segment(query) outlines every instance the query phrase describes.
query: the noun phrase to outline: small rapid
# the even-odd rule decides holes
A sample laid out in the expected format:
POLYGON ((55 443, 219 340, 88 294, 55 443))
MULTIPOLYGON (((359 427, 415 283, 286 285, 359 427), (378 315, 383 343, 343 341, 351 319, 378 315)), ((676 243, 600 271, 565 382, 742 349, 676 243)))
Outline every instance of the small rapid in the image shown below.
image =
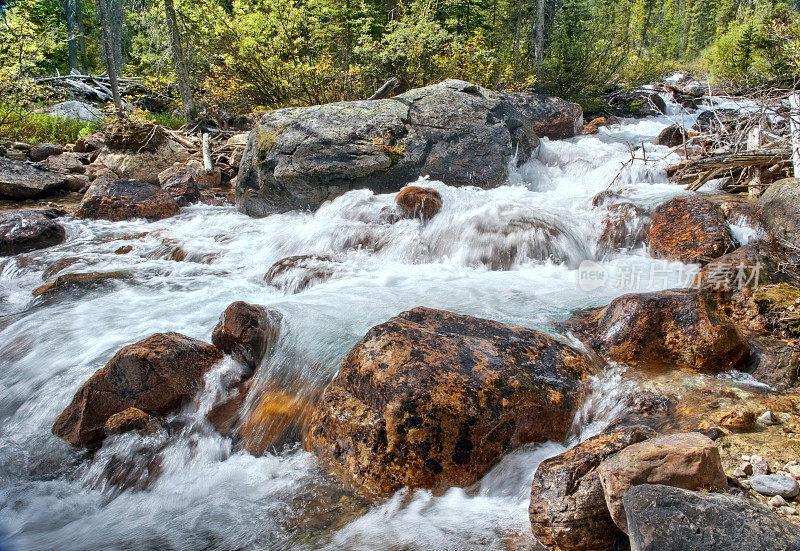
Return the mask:
MULTIPOLYGON (((51 249, 0 259, 0 514, 7 536, 21 549, 505 549, 534 544, 526 511, 530 484, 538 463, 601 430, 619 414, 625 397, 637 390, 614 367, 592 381, 593 393, 577 416, 569 441, 526 446, 509 455, 472 488, 453 488, 440 497, 425 491, 402 491, 377 506, 347 493, 298 444, 255 458, 215 432, 204 416, 239 374, 240 366, 227 357, 206 378, 206 387, 194 402, 169 418, 170 434, 114 436, 92 457, 51 435, 51 425, 79 387, 121 347, 156 332, 175 331, 207 341, 222 311, 233 301, 242 300, 279 310, 284 321, 276 352, 255 372, 256 381, 318 391, 330 381, 346 353, 370 328, 407 309, 423 305, 555 333, 554 326, 577 308, 602 305, 625 292, 684 286, 681 265, 651 259, 642 243, 610 253, 599 248, 609 205, 627 201, 645 214, 664 201, 687 192, 669 183, 664 169, 680 157, 652 141, 672 121, 667 116, 624 121, 595 135, 560 141, 543 140, 539 157, 514 170, 507 185, 487 190, 424 180, 418 184, 436 189, 443 198, 443 210, 429 222, 402 220, 388 224, 384 215, 395 197, 358 189, 327 203, 315 212, 291 212, 254 220, 229 207, 193 206, 166 220, 113 222, 64 219, 68 241, 51 249), (263 275, 279 259, 297 255, 329 256, 335 263, 334 275, 295 294, 266 284, 263 275), (30 293, 59 268, 71 272, 121 272, 121 277, 49 297, 33 297, 30 293), (598 264, 610 275, 606 283, 588 291, 579 285, 579 272, 586 262, 598 264), (629 289, 618 276, 634 269, 662 274, 645 288, 629 289)), ((691 126, 695 116, 670 103, 669 116, 691 126)), ((750 238, 744 221, 736 236, 750 238)))

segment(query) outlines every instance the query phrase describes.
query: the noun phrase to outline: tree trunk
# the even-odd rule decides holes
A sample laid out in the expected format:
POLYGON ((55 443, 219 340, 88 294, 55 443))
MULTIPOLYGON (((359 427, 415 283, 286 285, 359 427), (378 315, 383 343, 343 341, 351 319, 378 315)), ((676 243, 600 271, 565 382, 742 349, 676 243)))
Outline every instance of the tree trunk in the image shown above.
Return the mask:
POLYGON ((544 56, 545 38, 545 8, 546 0, 538 0, 537 7, 536 30, 535 59, 535 66, 538 71, 542 64, 544 56))
POLYGON ((88 74, 88 59, 86 51, 85 36, 82 0, 74 0, 76 26, 78 35, 77 38, 77 44, 80 57, 82 73, 84 74, 88 74))
POLYGON ((193 122, 196 117, 196 113, 191 84, 184 51, 181 42, 180 33, 177 24, 173 0, 164 0, 164 7, 167 24, 170 35, 170 41, 172 54, 180 93, 183 105, 183 109, 188 122, 193 122))
POLYGON ((76 38, 75 25, 75 9, 74 0, 64 0, 63 2, 65 21, 67 28, 67 37, 70 72, 78 72, 78 64, 76 38))
POLYGON ((102 29, 103 43, 108 75, 112 90, 113 99, 118 117, 122 115, 122 105, 117 74, 114 46, 114 40, 112 37, 112 16, 111 12, 113 8, 110 4, 116 0, 98 0, 98 5, 101 24, 102 29))
POLYGON ((800 178, 800 93, 795 93, 790 96, 790 103, 791 107, 790 114, 790 126, 792 138, 792 154, 794 174, 794 178, 800 178))

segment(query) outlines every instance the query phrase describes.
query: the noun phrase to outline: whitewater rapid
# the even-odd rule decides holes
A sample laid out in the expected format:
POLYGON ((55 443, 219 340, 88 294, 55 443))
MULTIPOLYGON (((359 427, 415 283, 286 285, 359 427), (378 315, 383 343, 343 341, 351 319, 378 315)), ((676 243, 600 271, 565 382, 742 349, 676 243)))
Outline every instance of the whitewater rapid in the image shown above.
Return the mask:
MULTIPOLYGON (((389 225, 379 215, 395 197, 356 190, 322 206, 317 212, 293 212, 254 220, 229 207, 191 206, 173 218, 151 223, 143 221, 111 222, 62 218, 68 240, 56 247, 0 260, 0 523, 12 544, 24 550, 193 549, 507 549, 534 545, 527 514, 530 484, 538 462, 599 431, 616 416, 624 395, 635 391, 614 368, 592 382, 596 391, 579 416, 569 441, 527 446, 509 455, 475 486, 435 496, 425 491, 402 491, 384 503, 370 505, 344 492, 299 445, 256 459, 213 431, 203 417, 227 381, 235 379, 240 367, 228 358, 214 369, 200 398, 174 417, 174 434, 147 438, 129 434, 111 438, 93 458, 51 435, 52 421, 70 401, 75 391, 121 347, 161 331, 175 331, 207 341, 223 309, 240 299, 279 310, 285 319, 277 351, 256 373, 257 380, 277 380, 309 388, 322 388, 333 376, 347 351, 373 326, 420 304, 550 332, 576 308, 602 305, 627 291, 618 274, 631 271, 668 273, 639 291, 683 285, 681 264, 652 260, 643 246, 602 258, 596 246, 606 209, 592 204, 595 196, 608 188, 645 210, 686 191, 668 183, 664 168, 680 159, 652 141, 672 121, 663 117, 625 121, 596 135, 555 142, 544 139, 539 158, 514 171, 505 186, 490 190, 449 187, 438 181, 419 182, 440 191, 444 207, 432 221, 405 220, 389 225), (264 273, 280 258, 304 254, 332 255, 338 262, 334 279, 288 295, 263 283, 264 273), (65 271, 124 271, 127 277, 48 299, 31 297, 49 266, 72 263, 65 271), (108 474, 118 463, 145 470, 156 455, 160 472, 145 489, 108 484, 108 474), (597 262, 610 275, 606 285, 587 293, 577 283, 583 262, 597 262), (177 246, 185 253, 184 261, 174 261, 177 246), (630 144, 639 149, 631 163, 630 144)), ((687 113, 682 118, 690 126, 695 115, 687 113)), ((673 119, 680 108, 670 103, 673 119)))

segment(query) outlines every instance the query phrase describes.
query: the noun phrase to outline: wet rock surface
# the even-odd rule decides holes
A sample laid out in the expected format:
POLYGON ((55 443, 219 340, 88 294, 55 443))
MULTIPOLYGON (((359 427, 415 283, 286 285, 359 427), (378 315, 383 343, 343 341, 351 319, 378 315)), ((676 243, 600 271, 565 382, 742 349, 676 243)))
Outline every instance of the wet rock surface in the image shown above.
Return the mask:
POLYGON ((781 519, 767 508, 746 499, 727 495, 706 493, 653 484, 645 484, 633 488, 625 495, 624 502, 629 530, 632 551, 752 551, 756 550, 793 551, 800 548, 800 527, 781 519))
POLYGON ((242 301, 236 301, 226 308, 212 334, 212 343, 223 352, 232 355, 236 360, 252 369, 258 367, 267 352, 275 343, 279 334, 281 318, 280 313, 274 310, 268 310, 262 306, 249 304, 242 301))
POLYGON ((106 281, 113 280, 124 279, 130 277, 130 273, 125 271, 115 271, 111 272, 102 272, 70 273, 62 274, 50 279, 44 284, 31 291, 33 296, 38 296, 51 297, 59 293, 70 289, 91 287, 106 281))
POLYGON ((537 539, 549 549, 560 551, 590 551, 598 549, 610 549, 620 531, 609 514, 597 469, 603 460, 628 446, 654 436, 655 432, 646 427, 636 426, 608 434, 603 434, 590 438, 564 453, 543 461, 536 471, 532 485, 529 512, 533 532, 537 539))
POLYGON ((571 423, 573 413, 581 400, 582 378, 594 372, 595 366, 581 353, 536 331, 426 308, 415 308, 371 329, 350 352, 314 410, 304 445, 319 457, 341 480, 368 494, 387 495, 404 486, 442 490, 451 486, 466 486, 476 481, 508 451, 524 443, 563 438, 571 423))
POLYGON ((54 220, 49 212, 30 209, 0 212, 0 257, 14 255, 53 246, 65 242, 66 234, 64 227, 54 220))
POLYGON ((675 289, 649 293, 622 295, 603 308, 593 308, 576 312, 570 320, 561 326, 571 331, 588 346, 607 359, 642 368, 655 370, 680 368, 711 373, 717 373, 743 366, 749 355, 749 346, 719 303, 707 293, 690 289, 675 289))
POLYGON ((438 213, 442 206, 442 199, 440 195, 436 190, 415 186, 409 186, 402 189, 398 194, 395 200, 397 209, 402 217, 407 218, 419 218, 423 220, 429 220, 438 213))
POLYGON ((687 196, 673 199, 657 207, 651 216, 651 225, 649 233, 649 244, 651 255, 684 262, 706 262, 735 250, 738 246, 732 234, 729 226, 721 210, 711 202, 697 196, 687 196))
POLYGON ((335 277, 337 273, 343 269, 343 265, 330 256, 310 255, 299 255, 281 259, 272 265, 263 278, 266 283, 288 293, 299 293, 319 283, 326 281, 335 277))
POLYGON ((800 246, 800 178, 791 178, 774 182, 769 186, 760 199, 763 211, 762 215, 764 223, 771 235, 780 240, 785 240, 795 247, 800 246))
POLYGON ((628 528, 622 500, 630 488, 642 484, 662 484, 692 490, 704 488, 720 491, 727 489, 726 477, 722 467, 719 451, 712 440, 700 433, 686 433, 659 437, 629 446, 602 462, 597 470, 603 489, 607 506, 613 520, 618 527, 628 534, 628 528))
POLYGON ((73 445, 87 447, 99 444, 104 436, 104 426, 111 416, 132 407, 151 413, 161 414, 170 412, 192 397, 201 388, 203 375, 212 365, 221 359, 221 353, 212 345, 175 333, 159 333, 123 348, 101 369, 96 372, 76 393, 71 404, 58 416, 53 426, 53 433, 73 445))
POLYGON ((173 197, 166 191, 157 186, 143 182, 118 180, 118 181, 95 181, 86 193, 76 214, 79 218, 104 219, 114 221, 126 220, 132 218, 145 218, 149 220, 157 220, 173 216, 179 212, 179 206, 173 197))
POLYGON ((581 107, 561 100, 526 94, 509 94, 494 92, 462 81, 450 80, 442 83, 411 91, 391 99, 340 103, 304 108, 283 109, 266 113, 250 136, 237 181, 237 206, 247 214, 258 216, 294 208, 314 207, 352 189, 367 188, 379 193, 393 192, 424 174, 454 186, 473 185, 493 188, 505 180, 508 160, 514 155, 520 164, 535 155, 538 149, 537 129, 541 136, 564 137, 576 135, 582 122, 581 107))

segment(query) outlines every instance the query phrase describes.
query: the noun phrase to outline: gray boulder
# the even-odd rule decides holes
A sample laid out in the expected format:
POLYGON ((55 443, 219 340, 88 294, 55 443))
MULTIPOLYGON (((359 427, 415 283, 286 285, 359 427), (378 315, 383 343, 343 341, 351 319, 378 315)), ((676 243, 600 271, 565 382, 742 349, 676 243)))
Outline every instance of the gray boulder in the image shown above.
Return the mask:
POLYGON ((105 119, 103 113, 95 107, 86 103, 74 100, 57 103, 48 109, 48 114, 53 116, 87 122, 101 122, 105 119))
POLYGON ((9 159, 4 157, 0 157, 0 197, 15 199, 24 199, 49 194, 65 186, 65 176, 44 170, 33 164, 9 159))
POLYGON ((800 246, 800 178, 787 178, 774 183, 769 186, 760 199, 762 207, 762 221, 768 230, 774 237, 787 241, 793 245, 800 246))
POLYGON ((561 100, 536 95, 499 93, 457 80, 449 80, 439 84, 413 90, 391 99, 345 102, 311 107, 282 109, 266 113, 249 137, 242 161, 236 189, 237 203, 242 211, 253 216, 262 216, 278 211, 319 206, 323 202, 353 189, 368 188, 378 193, 398 192, 404 185, 425 174, 454 186, 473 185, 487 188, 502 184, 507 176, 508 162, 514 158, 518 165, 536 155, 539 144, 537 134, 558 138, 576 135, 583 117, 580 106, 561 100))
POLYGON ((667 486, 645 484, 631 488, 625 496, 624 503, 629 529, 631 551, 797 551, 800 547, 800 526, 784 521, 767 508, 752 501, 728 495, 714 494, 685 490, 667 486))
POLYGON ((14 255, 49 247, 65 242, 66 234, 64 227, 53 220, 55 213, 41 210, 23 209, 25 210, 8 211, 0 213, 0 257, 14 255))

